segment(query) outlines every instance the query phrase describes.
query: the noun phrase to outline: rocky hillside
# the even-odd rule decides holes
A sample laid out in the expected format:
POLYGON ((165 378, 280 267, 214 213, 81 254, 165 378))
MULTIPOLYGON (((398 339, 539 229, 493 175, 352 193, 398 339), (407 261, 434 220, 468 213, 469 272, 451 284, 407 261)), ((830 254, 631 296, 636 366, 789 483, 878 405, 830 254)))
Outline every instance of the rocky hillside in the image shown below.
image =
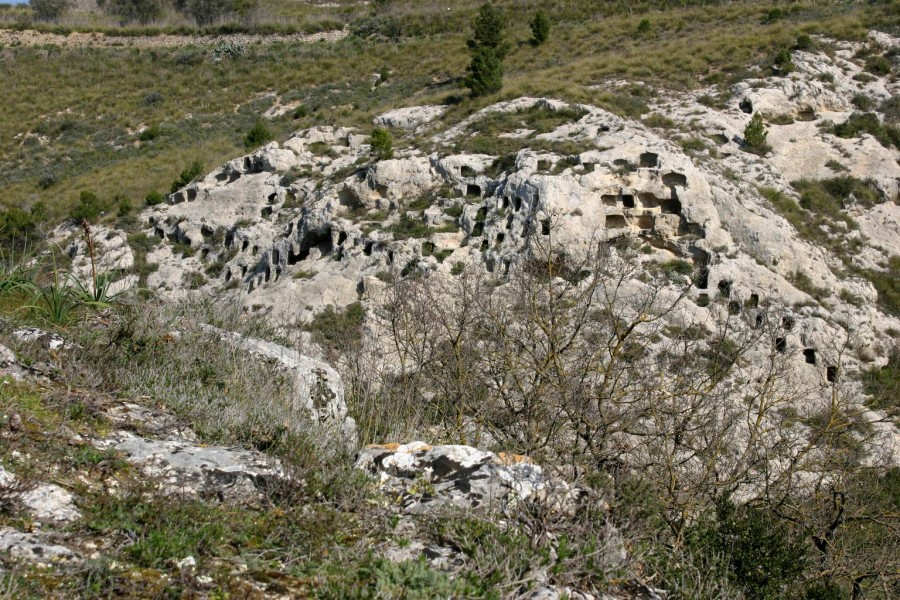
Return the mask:
POLYGON ((370 130, 329 126, 308 127, 195 178, 137 215, 137 232, 106 226, 60 226, 52 240, 72 260, 73 278, 96 310, 58 337, 8 319, 0 328, 2 437, 12 449, 0 455, 0 595, 164 597, 170 587, 186 597, 817 598, 890 598, 896 595, 900 440, 896 393, 900 335, 900 81, 900 40, 874 31, 864 42, 840 42, 817 36, 732 88, 671 92, 625 81, 604 84, 648 104, 643 116, 620 116, 594 105, 526 97, 493 103, 463 118, 446 105, 411 106, 380 114, 372 125, 391 134, 393 150, 374 143, 370 130), (152 299, 115 309, 128 294, 152 299), (762 118, 764 137, 749 125, 762 118))
MULTIPOLYGON (((400 109, 379 117, 376 122, 393 128, 405 147, 389 160, 371 160, 367 132, 326 127, 300 131, 282 144, 274 143, 233 161, 169 196, 165 204, 141 215, 147 235, 161 241, 145 257, 157 269, 146 278, 147 288, 175 298, 197 289, 207 296, 235 288, 245 309, 265 312, 280 322, 302 322, 326 305, 347 305, 366 293, 372 275, 393 269, 450 272, 457 263, 484 265, 489 271, 504 270, 516 262, 531 233, 555 234, 562 245, 631 235, 647 248, 645 262, 683 259, 705 275, 696 285, 696 298, 709 297, 730 281, 731 296, 740 302, 825 303, 829 310, 895 328, 896 306, 886 305, 864 274, 889 273, 891 256, 897 256, 898 149, 864 128, 840 136, 834 130, 863 117, 857 105, 865 102, 880 123, 895 118, 897 83, 867 75, 850 59, 861 47, 848 44, 829 55, 796 51, 792 76, 750 80, 736 86, 731 96, 712 98, 703 92, 651 100, 652 113, 640 120, 623 119, 596 107, 525 98, 490 106, 451 127, 441 120, 442 107, 400 109), (744 128, 755 111, 767 116, 770 150, 760 157, 742 149, 744 128), (835 196, 836 207, 813 205, 800 199, 815 181, 840 182, 823 188, 835 196), (807 212, 820 227, 798 228, 795 213, 807 212), (835 231, 846 233, 837 245, 835 231)), ((134 257, 122 256, 119 267, 131 266, 134 257)))

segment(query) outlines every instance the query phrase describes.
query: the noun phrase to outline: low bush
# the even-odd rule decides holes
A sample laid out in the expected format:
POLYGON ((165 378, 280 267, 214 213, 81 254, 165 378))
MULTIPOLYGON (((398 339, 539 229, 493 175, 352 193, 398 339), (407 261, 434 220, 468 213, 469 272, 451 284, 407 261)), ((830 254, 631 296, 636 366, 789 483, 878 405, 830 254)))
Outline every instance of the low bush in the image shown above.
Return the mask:
POLYGON ((178 177, 172 182, 171 191, 173 193, 200 177, 204 169, 203 163, 198 160, 194 160, 189 166, 182 170, 178 177))
POLYGON ((778 51, 773 59, 773 68, 779 75, 784 76, 794 71, 795 70, 795 66, 792 61, 791 53, 788 48, 783 48, 778 51))
POLYGON ((254 149, 272 140, 273 139, 273 135, 263 119, 257 119, 254 125, 245 137, 244 140, 244 146, 248 149, 254 149))
POLYGON ((864 134, 872 135, 876 139, 886 148, 893 146, 900 148, 900 127, 882 124, 875 112, 854 112, 845 122, 834 126, 830 131, 835 135, 842 138, 851 138, 860 137, 864 134))
POLYGON ((155 190, 148 193, 145 198, 145 202, 146 206, 155 206, 160 204, 165 201, 165 196, 161 193, 155 190))
POLYGON ((383 128, 375 128, 372 132, 370 138, 371 154, 379 160, 386 160, 393 157, 393 140, 390 132, 383 128))
POLYGON ((360 302, 354 302, 340 311, 333 306, 328 306, 316 315, 310 323, 306 326, 306 330, 312 333, 314 341, 325 348, 336 349, 343 349, 354 340, 359 340, 361 336, 361 331, 365 314, 363 306, 360 302))
POLYGON ((76 223, 81 223, 82 221, 95 222, 104 211, 104 207, 96 195, 90 191, 81 191, 78 202, 72 210, 70 214, 70 219, 76 223))

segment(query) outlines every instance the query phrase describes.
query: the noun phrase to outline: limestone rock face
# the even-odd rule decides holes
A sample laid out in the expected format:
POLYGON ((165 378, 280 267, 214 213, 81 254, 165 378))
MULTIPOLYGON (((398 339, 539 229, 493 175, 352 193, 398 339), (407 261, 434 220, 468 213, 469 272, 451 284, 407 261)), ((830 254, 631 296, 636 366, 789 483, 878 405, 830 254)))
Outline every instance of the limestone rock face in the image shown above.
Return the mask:
MULTIPOLYGON (((829 367, 837 366, 839 341, 853 337, 853 350, 840 355, 841 370, 856 371, 885 362, 890 329, 900 330, 900 320, 879 310, 873 279, 855 276, 849 266, 884 276, 900 252, 900 153, 869 136, 837 138, 828 126, 850 118, 857 94, 879 102, 900 95, 900 83, 886 78, 858 78, 860 42, 840 43, 835 53, 793 52, 794 71, 786 78, 763 73, 734 87, 729 94, 710 98, 714 90, 656 93, 649 113, 640 119, 626 119, 597 107, 543 98, 520 98, 491 105, 452 125, 444 124, 433 107, 392 111, 375 121, 401 137, 408 126, 423 140, 423 149, 403 149, 392 160, 373 160, 365 132, 339 127, 313 127, 227 163, 139 215, 146 235, 157 242, 147 253, 147 287, 165 297, 218 296, 286 327, 307 323, 327 306, 343 307, 359 300, 374 307, 387 281, 421 273, 449 279, 466 265, 502 276, 520 267, 530 248, 552 244, 574 258, 601 242, 626 241, 641 249, 633 287, 657 266, 681 260, 696 276, 678 320, 715 325, 737 317, 747 329, 785 318, 796 325, 778 337, 792 364, 811 386, 826 382, 829 367), (797 230, 770 199, 774 194, 793 204, 801 199, 792 181, 836 177, 842 173, 875 183, 880 195, 873 205, 845 197, 841 210, 859 227, 839 231, 845 254, 797 230), (755 111, 765 114, 772 153, 762 157, 743 151, 743 130, 755 111), (803 360, 807 349, 820 353, 816 365, 803 360), (658 127, 653 114, 672 122, 658 127), (486 142, 469 145, 480 134, 486 142), (482 135, 487 120, 491 134, 482 135)), ((341 421, 341 409, 324 407, 333 420, 341 421)), ((313 379, 298 378, 298 388, 312 389, 313 379)), ((898 41, 879 33, 875 42, 892 45, 898 41)))
POLYGON ((521 501, 536 501, 551 502, 560 509, 565 509, 575 502, 582 492, 557 479, 545 475, 542 469, 525 457, 500 455, 467 446, 457 445, 430 446, 421 442, 412 442, 404 445, 393 444, 370 446, 362 451, 355 466, 374 477, 381 492, 401 506, 404 512, 419 513, 440 506, 462 508, 490 507, 497 508, 512 506, 521 501))
POLYGON ((73 561, 78 559, 78 555, 68 547, 51 542, 46 535, 38 533, 27 533, 8 528, 1 528, 0 533, 0 552, 8 553, 13 557, 35 563, 44 564, 73 561))
POLYGON ((344 395, 344 387, 340 376, 329 364, 299 354, 296 350, 289 349, 274 343, 247 337, 205 325, 204 329, 220 335, 222 339, 255 355, 274 360, 288 371, 292 378, 294 389, 294 410, 306 415, 312 416, 314 422, 330 427, 350 446, 356 444, 356 425, 353 419, 348 416, 348 410, 344 395))
POLYGON ((392 110, 381 115, 374 119, 375 125, 383 127, 393 128, 407 130, 414 130, 441 117, 446 111, 448 107, 440 106, 419 106, 392 110))

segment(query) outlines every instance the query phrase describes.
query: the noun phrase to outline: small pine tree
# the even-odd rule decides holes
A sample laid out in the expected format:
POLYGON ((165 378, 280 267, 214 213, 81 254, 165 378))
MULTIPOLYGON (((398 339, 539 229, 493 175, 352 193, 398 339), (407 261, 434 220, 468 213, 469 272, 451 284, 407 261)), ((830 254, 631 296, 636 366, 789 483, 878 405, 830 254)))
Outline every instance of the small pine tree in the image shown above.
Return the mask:
POLYGON ((484 96, 498 92, 502 88, 503 66, 502 62, 510 48, 503 38, 504 20, 499 10, 489 2, 482 5, 474 25, 474 35, 467 43, 471 53, 472 57, 465 83, 475 97, 484 96))
POLYGON ((380 160, 390 159, 393 155, 392 138, 391 134, 385 129, 381 128, 375 128, 372 132, 370 142, 371 150, 371 154, 380 160))
POLYGON ((745 150, 758 154, 763 154, 770 148, 767 143, 767 132, 761 114, 757 112, 753 116, 744 131, 745 150))
POLYGON ((497 93, 502 89, 503 67, 502 61, 493 49, 484 47, 473 52, 472 61, 469 68, 470 72, 465 81, 466 86, 471 90, 474 97, 479 97, 497 93))
POLYGON ((776 72, 783 76, 788 74, 794 71, 795 67, 792 61, 792 57, 789 49, 782 47, 773 59, 773 67, 776 72))
POLYGON ((546 14, 542 11, 538 11, 534 16, 530 23, 530 27, 532 32, 532 44, 536 46, 545 43, 549 37, 550 28, 550 24, 546 14))
POLYGON ((256 148, 269 141, 273 138, 272 134, 265 123, 262 119, 258 119, 251 130, 249 131, 244 140, 245 147, 249 149, 256 148))
POLYGON ((84 221, 92 222, 96 221, 103 211, 103 207, 95 193, 88 191, 81 191, 79 197, 79 202, 72 210, 70 214, 71 220, 75 223, 80 223, 84 221))
POLYGON ((505 27, 505 22, 501 13, 492 3, 486 2, 479 8, 479 14, 474 23, 473 39, 468 40, 467 45, 473 53, 481 48, 490 48, 494 50, 498 58, 502 61, 505 57, 509 49, 508 45, 503 39, 503 31, 505 27))

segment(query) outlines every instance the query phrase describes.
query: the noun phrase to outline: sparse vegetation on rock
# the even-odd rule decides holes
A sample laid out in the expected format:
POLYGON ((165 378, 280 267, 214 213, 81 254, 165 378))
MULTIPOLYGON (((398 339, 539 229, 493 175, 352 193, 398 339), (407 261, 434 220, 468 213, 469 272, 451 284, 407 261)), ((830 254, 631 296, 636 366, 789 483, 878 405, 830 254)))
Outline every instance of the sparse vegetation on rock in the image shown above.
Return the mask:
POLYGON ((761 114, 757 112, 753 116, 745 128, 743 134, 745 144, 744 149, 755 154, 764 154, 771 149, 767 142, 767 131, 761 114))

